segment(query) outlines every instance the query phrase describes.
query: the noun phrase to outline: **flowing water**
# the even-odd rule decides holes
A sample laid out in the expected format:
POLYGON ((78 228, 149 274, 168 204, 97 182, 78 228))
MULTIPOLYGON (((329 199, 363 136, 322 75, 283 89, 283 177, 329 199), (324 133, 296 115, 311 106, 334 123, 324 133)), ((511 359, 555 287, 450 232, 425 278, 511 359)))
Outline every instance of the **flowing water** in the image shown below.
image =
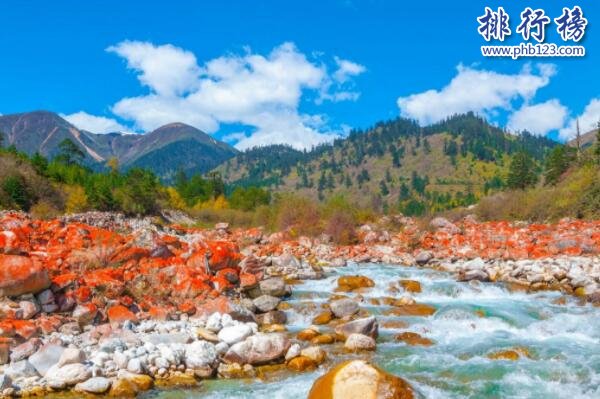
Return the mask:
MULTIPOLYGON (((294 294, 290 301, 294 310, 287 311, 289 331, 296 331, 308 326, 313 316, 320 310, 319 304, 327 300, 336 286, 337 277, 344 274, 366 275, 375 281, 376 286, 363 294, 366 300, 361 306, 377 316, 381 326, 387 320, 401 320, 407 323, 407 327, 400 329, 381 328, 376 353, 353 356, 368 358, 380 367, 409 381, 422 398, 600 398, 600 308, 581 306, 571 297, 564 305, 555 304, 562 294, 554 292, 527 293, 510 291, 500 284, 474 284, 455 282, 450 275, 433 270, 368 264, 350 266, 329 271, 327 278, 294 286, 294 294), (411 279, 421 282, 422 292, 414 295, 417 302, 435 306, 439 310, 431 317, 401 317, 384 315, 387 306, 370 306, 367 299, 391 296, 387 290, 389 283, 401 279, 411 279), (432 346, 410 346, 394 340, 394 335, 403 331, 416 332, 434 341, 432 346), (521 356, 517 361, 488 359, 487 354, 510 348, 526 348, 531 357, 521 356)), ((306 398, 313 381, 325 371, 320 369, 314 372, 299 374, 288 374, 264 381, 207 381, 201 390, 193 391, 179 390, 153 393, 148 396, 164 399, 195 398, 255 398, 284 399, 306 398)), ((339 354, 326 367, 350 356, 339 354)))

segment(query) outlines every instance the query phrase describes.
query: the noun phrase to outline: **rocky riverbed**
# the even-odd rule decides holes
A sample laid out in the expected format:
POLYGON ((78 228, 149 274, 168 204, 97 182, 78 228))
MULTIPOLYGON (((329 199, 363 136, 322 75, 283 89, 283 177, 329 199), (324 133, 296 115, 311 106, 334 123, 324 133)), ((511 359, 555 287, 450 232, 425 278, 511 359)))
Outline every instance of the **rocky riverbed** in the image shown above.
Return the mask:
MULTIPOLYGON (((165 220, 131 219, 111 213, 91 213, 47 221, 31 220, 25 213, 5 212, 0 214, 0 393, 7 397, 69 391, 132 397, 155 387, 195 386, 212 379, 268 378, 281 374, 305 373, 333 366, 331 359, 343 360, 348 353, 358 353, 362 360, 378 349, 382 316, 397 318, 386 321, 400 327, 407 317, 429 318, 439 313, 439 308, 419 299, 423 283, 409 278, 397 280, 387 265, 380 268, 388 273, 385 279, 372 278, 361 272, 336 276, 325 301, 298 303, 297 287, 318 286, 340 270, 353 270, 358 263, 394 264, 394 270, 412 269, 416 266, 439 270, 469 284, 502 282, 514 292, 556 292, 557 300, 568 303, 561 294, 573 294, 581 303, 600 303, 600 223, 565 220, 553 225, 478 223, 471 216, 456 224, 437 217, 424 231, 409 217, 389 217, 358 229, 359 244, 336 246, 328 236, 293 238, 291 232, 267 234, 260 229, 232 230, 224 223, 212 229, 187 228, 165 220)), ((368 378, 384 373, 366 364, 348 364, 331 372, 368 378)), ((435 343, 425 331, 400 331, 396 340, 427 347, 435 343)), ((412 380, 413 387, 389 378, 394 387, 419 395, 419 385, 412 380)), ((497 354, 501 358, 528 357, 519 346, 497 354)), ((332 385, 339 377, 331 377, 319 386, 332 385)))

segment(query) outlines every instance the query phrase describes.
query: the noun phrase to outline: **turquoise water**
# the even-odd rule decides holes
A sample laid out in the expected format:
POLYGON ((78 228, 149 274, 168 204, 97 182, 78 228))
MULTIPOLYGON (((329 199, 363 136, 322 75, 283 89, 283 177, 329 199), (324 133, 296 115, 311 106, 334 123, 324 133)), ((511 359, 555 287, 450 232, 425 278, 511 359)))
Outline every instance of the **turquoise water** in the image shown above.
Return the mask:
MULTIPOLYGON (((290 302, 296 310, 287 310, 290 330, 295 331, 310 325, 311 318, 320 311, 319 305, 331 295, 340 274, 360 274, 372 278, 377 285, 364 294, 365 301, 361 306, 377 316, 381 324, 387 320, 402 320, 408 324, 407 328, 395 329, 380 328, 377 350, 373 355, 353 355, 367 357, 381 367, 408 380, 422 398, 600 398, 600 309, 588 305, 582 306, 573 298, 568 298, 566 306, 553 303, 561 294, 553 292, 530 294, 509 291, 500 284, 472 284, 455 282, 449 274, 425 269, 375 265, 353 265, 331 271, 325 279, 294 286, 294 295, 290 302), (400 279, 412 279, 421 282, 423 292, 413 295, 418 302, 434 305, 438 310, 432 317, 401 317, 384 315, 387 306, 371 306, 367 299, 394 295, 387 291, 389 284, 400 279), (402 331, 416 332, 434 341, 432 347, 408 346, 393 339, 394 335, 402 331), (486 355, 492 352, 524 346, 530 353, 530 358, 522 357, 516 361, 487 359, 486 355)), ((290 374, 266 381, 206 381, 202 389, 154 392, 147 396, 164 399, 195 398, 255 398, 286 399, 305 398, 315 378, 325 371, 321 369, 312 373, 290 374)), ((326 368, 350 355, 333 355, 326 368)), ((327 350, 336 351, 332 346, 323 346, 327 350)))

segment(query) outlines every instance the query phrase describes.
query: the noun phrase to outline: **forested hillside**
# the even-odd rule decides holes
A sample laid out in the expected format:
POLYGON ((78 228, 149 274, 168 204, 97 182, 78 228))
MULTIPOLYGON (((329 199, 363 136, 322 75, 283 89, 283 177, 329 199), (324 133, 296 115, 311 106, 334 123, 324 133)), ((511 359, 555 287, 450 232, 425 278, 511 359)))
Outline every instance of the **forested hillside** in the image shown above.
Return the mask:
POLYGON ((379 123, 365 131, 355 130, 346 138, 337 140, 330 144, 320 146, 308 152, 302 152, 280 145, 251 149, 227 161, 217 169, 228 183, 243 186, 256 185, 268 187, 275 191, 293 191, 322 200, 335 194, 344 193, 357 202, 383 211, 393 209, 409 214, 418 215, 475 203, 481 196, 505 187, 510 159, 514 154, 522 152, 532 159, 537 170, 541 172, 541 162, 548 150, 557 145, 555 141, 534 136, 526 132, 519 135, 512 135, 488 123, 482 118, 470 113, 451 117, 431 126, 421 127, 414 121, 401 118, 379 123))

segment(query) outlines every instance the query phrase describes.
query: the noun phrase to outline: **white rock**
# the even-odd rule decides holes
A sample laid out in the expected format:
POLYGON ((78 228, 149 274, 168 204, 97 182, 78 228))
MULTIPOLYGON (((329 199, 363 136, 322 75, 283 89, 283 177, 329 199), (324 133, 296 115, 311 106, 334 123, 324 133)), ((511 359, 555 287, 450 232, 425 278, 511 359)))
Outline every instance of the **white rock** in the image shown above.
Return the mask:
POLYGON ((193 369, 211 367, 217 358, 217 353, 214 345, 206 341, 200 340, 187 345, 185 351, 185 363, 188 368, 193 369))
POLYGON ((140 359, 138 358, 134 358, 130 359, 127 365, 127 370, 132 373, 138 374, 142 374, 144 372, 144 368, 142 363, 140 359))
POLYGON ((97 394, 101 394, 106 392, 110 388, 111 384, 111 380, 107 378, 103 377, 93 377, 83 382, 79 383, 75 386, 75 390, 85 392, 97 394))
POLYGON ((354 333, 349 336, 346 341, 344 345, 345 348, 353 351, 360 350, 375 350, 376 346, 376 343, 374 339, 368 336, 361 334, 354 333))
POLYGON ((252 335, 253 331, 251 327, 245 324, 232 325, 234 326, 224 327, 218 334, 219 340, 224 342, 230 345, 243 341, 248 336, 252 335))
POLYGON ((301 348, 299 344, 296 343, 291 345, 287 352, 285 356, 285 360, 288 361, 300 355, 301 351, 301 348))
POLYGON ((48 370, 45 376, 46 381, 51 388, 60 389, 85 381, 91 377, 91 370, 81 363, 73 363, 60 367, 56 365, 48 370))

